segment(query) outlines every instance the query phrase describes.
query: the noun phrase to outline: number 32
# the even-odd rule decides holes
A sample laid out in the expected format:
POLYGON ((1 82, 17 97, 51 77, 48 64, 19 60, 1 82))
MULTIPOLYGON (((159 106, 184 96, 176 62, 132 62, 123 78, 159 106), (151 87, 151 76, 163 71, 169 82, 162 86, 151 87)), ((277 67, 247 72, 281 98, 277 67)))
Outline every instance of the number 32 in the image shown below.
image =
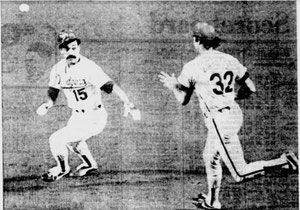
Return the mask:
POLYGON ((216 77, 217 79, 216 83, 217 87, 213 89, 213 92, 218 95, 222 95, 222 94, 231 92, 233 91, 233 87, 231 85, 233 81, 233 72, 229 71, 227 71, 223 76, 223 78, 219 73, 215 73, 211 75, 210 80, 210 81, 214 81, 216 77), (224 89, 224 84, 223 84, 224 82, 226 86, 224 89))

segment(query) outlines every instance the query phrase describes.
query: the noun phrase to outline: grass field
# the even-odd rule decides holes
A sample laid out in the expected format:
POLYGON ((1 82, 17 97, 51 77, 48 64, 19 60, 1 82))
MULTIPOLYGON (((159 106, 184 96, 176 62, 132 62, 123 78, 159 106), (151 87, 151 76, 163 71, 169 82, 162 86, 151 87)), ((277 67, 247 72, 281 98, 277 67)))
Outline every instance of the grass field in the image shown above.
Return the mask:
MULTIPOLYGON (((39 179, 39 174, 29 176, 13 177, 4 179, 4 209, 9 210, 27 210, 31 209, 40 210, 54 210, 58 209, 67 210, 83 210, 87 209, 94 210, 118 209, 131 210, 131 209, 142 210, 146 209, 153 210, 171 210, 196 209, 190 199, 199 193, 206 190, 206 180, 204 174, 197 174, 173 172, 150 171, 134 172, 109 172, 101 173, 101 170, 91 175, 81 178, 73 178, 67 177, 53 183, 46 183, 39 179)), ((238 184, 234 183, 232 178, 227 174, 223 177, 223 183, 221 193, 221 198, 224 209, 230 209, 234 210, 243 209, 270 209, 287 210, 298 209, 298 175, 280 171, 276 171, 275 173, 259 179, 244 183, 238 184)))

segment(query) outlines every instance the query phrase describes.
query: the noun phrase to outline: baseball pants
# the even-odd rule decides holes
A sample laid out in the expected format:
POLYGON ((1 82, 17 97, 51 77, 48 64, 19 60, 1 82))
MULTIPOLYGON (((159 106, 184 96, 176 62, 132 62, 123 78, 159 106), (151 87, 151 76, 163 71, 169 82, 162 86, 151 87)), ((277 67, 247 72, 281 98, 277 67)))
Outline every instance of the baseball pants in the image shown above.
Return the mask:
POLYGON ((219 111, 214 114, 214 119, 210 118, 205 119, 208 130, 208 135, 203 155, 208 179, 214 179, 222 176, 222 170, 220 162, 220 159, 222 159, 230 172, 235 181, 239 182, 261 176, 265 174, 265 167, 272 167, 287 164, 286 159, 282 158, 266 161, 258 161, 250 163, 246 163, 238 134, 243 122, 243 115, 238 103, 230 107, 227 107, 219 111))
MULTIPOLYGON (((84 109, 77 110, 73 110, 70 118, 66 126, 52 134, 49 139, 50 149, 54 157, 59 164, 60 162, 57 157, 63 157, 63 158, 67 164, 68 148, 72 150, 76 153, 81 157, 87 158, 91 165, 97 165, 90 152, 86 144, 86 140, 102 132, 107 122, 107 113, 103 106, 99 108, 94 110, 82 110, 84 109), (77 143, 75 147, 70 146, 73 141, 77 143)), ((68 168, 68 165, 65 166, 68 168)))

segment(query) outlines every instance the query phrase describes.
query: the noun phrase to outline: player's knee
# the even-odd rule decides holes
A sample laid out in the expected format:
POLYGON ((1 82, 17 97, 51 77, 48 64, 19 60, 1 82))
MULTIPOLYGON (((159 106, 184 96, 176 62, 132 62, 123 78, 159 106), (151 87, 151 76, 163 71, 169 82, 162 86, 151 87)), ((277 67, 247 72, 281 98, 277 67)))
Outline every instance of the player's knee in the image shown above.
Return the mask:
POLYGON ((77 144, 74 148, 74 151, 78 153, 81 153, 89 149, 88 148, 88 147, 85 141, 81 141, 78 143, 77 144))
POLYGON ((209 163, 211 159, 212 155, 208 152, 204 152, 203 155, 203 159, 205 163, 209 163))
POLYGON ((63 143, 62 139, 60 137, 57 133, 55 133, 51 135, 49 139, 49 143, 51 148, 56 147, 58 147, 62 145, 63 143))
POLYGON ((204 152, 203 154, 203 158, 206 164, 215 165, 217 168, 220 164, 220 156, 218 152, 214 153, 204 152))
POLYGON ((203 155, 203 158, 206 168, 210 166, 211 162, 211 158, 207 155, 203 155))

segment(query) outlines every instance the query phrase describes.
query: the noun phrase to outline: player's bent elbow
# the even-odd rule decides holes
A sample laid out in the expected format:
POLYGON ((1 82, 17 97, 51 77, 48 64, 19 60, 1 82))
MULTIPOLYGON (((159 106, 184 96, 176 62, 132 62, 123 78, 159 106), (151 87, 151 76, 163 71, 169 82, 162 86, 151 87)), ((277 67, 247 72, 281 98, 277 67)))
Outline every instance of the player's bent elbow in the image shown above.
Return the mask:
POLYGON ((182 101, 181 103, 183 107, 184 106, 188 104, 190 100, 190 97, 185 97, 182 101))
POLYGON ((182 105, 184 106, 188 104, 190 100, 193 93, 193 89, 191 88, 187 90, 183 98, 182 105))

